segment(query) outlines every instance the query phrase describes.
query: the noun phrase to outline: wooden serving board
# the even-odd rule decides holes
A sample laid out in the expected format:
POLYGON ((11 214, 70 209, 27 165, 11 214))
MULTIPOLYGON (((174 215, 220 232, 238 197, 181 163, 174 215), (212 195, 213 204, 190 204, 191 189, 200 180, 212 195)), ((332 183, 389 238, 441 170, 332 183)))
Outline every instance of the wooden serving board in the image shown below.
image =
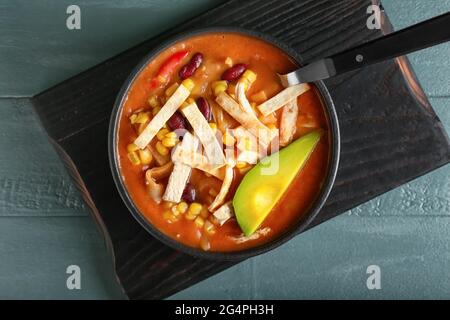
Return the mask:
MULTIPOLYGON (((393 31, 384 12, 382 30, 368 30, 366 9, 373 2, 369 0, 252 0, 244 1, 232 0, 156 38, 151 39, 32 98, 33 105, 57 150, 65 161, 102 231, 113 256, 117 277, 130 299, 150 299, 163 298, 200 281, 231 266, 232 262, 213 262, 191 257, 171 249, 152 237, 135 221, 122 202, 113 182, 108 162, 107 141, 108 125, 112 107, 121 85, 132 69, 148 51, 161 41, 182 30, 208 26, 237 26, 266 33, 287 43, 300 53, 306 63, 393 31)), ((328 202, 314 221, 316 225, 419 176, 450 162, 450 144, 441 124, 416 79, 406 57, 379 64, 326 81, 336 105, 341 126, 342 148, 341 161, 336 182, 328 202)))

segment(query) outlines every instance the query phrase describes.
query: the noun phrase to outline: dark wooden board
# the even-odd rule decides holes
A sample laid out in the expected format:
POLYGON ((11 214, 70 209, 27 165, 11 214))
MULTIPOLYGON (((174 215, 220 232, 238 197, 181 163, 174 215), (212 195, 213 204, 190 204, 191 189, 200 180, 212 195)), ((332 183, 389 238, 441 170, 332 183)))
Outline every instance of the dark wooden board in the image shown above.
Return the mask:
MULTIPOLYGON (((234 263, 214 262, 194 258, 170 249, 146 233, 131 216, 122 202, 114 186, 107 159, 107 130, 111 111, 117 92, 130 71, 151 48, 156 44, 181 30, 206 26, 238 26, 264 32, 285 42, 300 52, 306 62, 334 53, 392 31, 389 22, 383 13, 383 30, 369 30, 366 26, 366 8, 373 2, 368 0, 299 0, 265 1, 259 0, 241 1, 233 0, 154 39, 147 41, 32 98, 35 109, 55 146, 65 160, 102 230, 113 255, 117 275, 127 295, 133 299, 148 299, 163 298, 227 268, 234 263)), ((326 81, 336 105, 341 125, 342 147, 341 161, 335 186, 327 203, 315 221, 316 225, 423 174, 450 162, 450 142, 416 79, 405 57, 357 71, 326 81)))

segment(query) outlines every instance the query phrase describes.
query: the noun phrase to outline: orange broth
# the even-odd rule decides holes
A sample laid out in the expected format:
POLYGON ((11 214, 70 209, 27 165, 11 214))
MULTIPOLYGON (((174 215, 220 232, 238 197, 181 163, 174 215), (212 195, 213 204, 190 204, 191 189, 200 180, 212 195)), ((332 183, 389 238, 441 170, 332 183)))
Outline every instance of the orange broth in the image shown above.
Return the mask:
MULTIPOLYGON (((197 71, 192 78, 195 83, 218 81, 228 66, 223 63, 228 56, 235 63, 244 63, 257 74, 257 81, 250 87, 247 97, 264 89, 269 98, 283 89, 275 73, 287 73, 296 68, 295 63, 279 49, 263 41, 252 37, 231 33, 216 33, 196 36, 182 41, 167 49, 147 65, 134 81, 128 93, 126 101, 122 107, 118 130, 118 146, 119 166, 126 189, 142 214, 158 229, 168 236, 188 246, 199 248, 200 237, 197 226, 192 221, 182 218, 175 222, 170 223, 162 217, 166 209, 163 204, 158 204, 149 197, 145 184, 145 170, 140 166, 132 165, 127 156, 127 146, 138 136, 129 120, 130 115, 137 110, 146 110, 150 109, 147 101, 152 94, 164 94, 164 90, 176 81, 180 83, 177 70, 166 87, 155 90, 150 89, 149 83, 155 76, 163 62, 171 55, 180 50, 187 50, 191 53, 185 60, 186 64, 195 52, 201 52, 204 56, 204 63, 209 74, 207 78, 199 76, 197 71)), ((307 211, 319 193, 327 173, 330 145, 327 120, 318 90, 314 88, 298 98, 299 112, 295 139, 313 130, 321 129, 325 132, 310 158, 294 180, 285 194, 262 224, 261 228, 269 227, 271 232, 256 239, 238 243, 233 239, 242 235, 241 229, 234 218, 222 226, 218 226, 214 234, 209 236, 210 250, 221 252, 237 251, 267 243, 290 229, 307 211)), ((203 185, 213 186, 220 191, 221 181, 213 177, 209 177, 197 169, 193 169, 190 181, 196 188, 199 198, 203 200, 208 198, 207 190, 201 190, 203 185)), ((205 91, 193 92, 194 99, 200 95, 211 101, 213 109, 221 107, 213 103, 215 98, 211 89, 207 86, 205 91)), ((233 185, 226 199, 231 200, 238 185, 244 174, 236 168, 233 185)), ((239 126, 232 118, 227 115, 230 126, 239 126)), ((276 114, 279 124, 280 109, 276 114)))

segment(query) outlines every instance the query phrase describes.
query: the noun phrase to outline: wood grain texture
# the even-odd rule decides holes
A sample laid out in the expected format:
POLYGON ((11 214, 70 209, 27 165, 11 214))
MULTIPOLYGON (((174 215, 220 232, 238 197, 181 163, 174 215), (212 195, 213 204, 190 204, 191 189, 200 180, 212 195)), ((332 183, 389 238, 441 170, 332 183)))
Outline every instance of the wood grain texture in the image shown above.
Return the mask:
POLYGON ((96 0, 41 0, 37 1, 19 0, 2 0, 0 4, 0 80, 0 96, 17 97, 32 96, 52 86, 117 54, 173 26, 175 21, 183 21, 223 2, 223 0, 181 0, 147 1, 133 0, 129 1, 113 0, 106 1, 96 0), (66 26, 66 8, 73 3, 81 8, 81 30, 68 30, 66 26))
MULTIPOLYGON (((34 98, 33 102, 48 132, 74 161, 109 232, 115 249, 117 272, 130 298, 157 298, 169 295, 229 266, 195 259, 180 254, 165 247, 145 233, 130 216, 118 198, 109 175, 106 153, 106 139, 107 121, 114 97, 123 80, 134 65, 159 40, 151 40, 34 98), (109 79, 100 84, 98 78, 109 79), (97 154, 94 160, 88 154, 97 154), (92 142, 86 146, 85 141, 92 142)), ((450 158, 448 141, 431 107, 413 77, 406 78, 400 71, 399 63, 387 62, 328 81, 341 121, 343 149, 342 160, 337 182, 328 203, 315 223, 319 223, 448 162, 450 158)), ((182 28, 206 25, 237 25, 266 32, 290 44, 303 55, 305 61, 335 52, 380 35, 379 31, 369 31, 365 26, 365 10, 370 1, 342 1, 338 3, 327 1, 278 1, 274 3, 253 0, 243 4, 234 1, 177 29, 173 33, 182 28), (247 14, 249 8, 253 8, 251 18, 247 14)))
MULTIPOLYGON (((427 96, 432 97, 450 97, 450 84, 448 76, 450 73, 450 63, 449 59, 442 59, 439 57, 446 57, 450 56, 450 43, 446 43, 433 47, 408 55, 410 60, 427 96)), ((384 0, 383 4, 389 17, 395 17, 395 25, 396 29, 401 29, 433 17, 450 11, 450 0, 431 1, 413 0, 404 0, 400 1, 384 0)))
MULTIPOLYGON (((27 96, 34 95, 51 86, 103 61, 116 54, 151 37, 200 12, 224 2, 224 0, 158 0, 146 1, 138 0, 128 1, 112 0, 108 1, 100 0, 44 0, 38 1, 16 0, 5 0, 0 2, 0 78, 0 96, 6 97, 27 96), (82 31, 68 31, 65 25, 66 9, 69 4, 78 4, 82 11, 82 31)), ((449 85, 446 75, 450 74, 450 60, 442 58, 450 54, 450 44, 444 44, 409 56, 411 61, 428 96, 449 96, 449 85)), ((450 0, 431 1, 427 0, 384 0, 383 4, 394 19, 397 30, 439 14, 450 11, 450 0)))
POLYGON ((109 265, 111 257, 107 254, 104 244, 92 222, 90 217, 58 217, 0 217, 0 254, 2 258, 0 264, 0 280, 1 284, 0 299, 92 299, 96 298, 109 299, 119 299, 123 297, 114 280, 114 276, 111 268, 105 269, 104 266, 109 265), (68 275, 65 271, 69 265, 78 265, 81 270, 81 290, 67 290, 66 282, 68 275))
POLYGON ((47 135, 40 125, 39 120, 36 116, 28 99, 0 99, 0 125, 1 129, 0 142, 0 195, 0 217, 9 216, 86 216, 87 212, 85 208, 81 197, 78 191, 71 181, 67 172, 54 150, 48 142, 47 135))
POLYGON ((450 242, 448 229, 450 225, 449 216, 435 219, 424 216, 408 217, 383 216, 389 212, 385 209, 380 216, 374 218, 342 215, 307 232, 287 243, 280 249, 239 264, 196 285, 171 297, 170 299, 247 299, 447 299, 450 291, 450 282, 448 273, 450 242), (378 265, 381 269, 381 290, 368 290, 366 284, 368 275, 366 271, 369 265, 378 265))

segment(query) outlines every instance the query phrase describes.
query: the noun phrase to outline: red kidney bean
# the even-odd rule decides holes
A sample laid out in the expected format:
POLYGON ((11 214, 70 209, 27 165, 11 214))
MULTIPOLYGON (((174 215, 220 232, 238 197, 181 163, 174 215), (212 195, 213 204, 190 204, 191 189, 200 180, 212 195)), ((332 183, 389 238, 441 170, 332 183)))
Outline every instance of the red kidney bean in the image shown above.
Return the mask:
POLYGON ((195 53, 191 59, 190 63, 196 68, 199 68, 201 64, 203 61, 203 54, 201 53, 195 53))
POLYGON ((236 80, 246 71, 247 67, 247 65, 245 64, 237 64, 232 67, 226 70, 222 75, 222 80, 225 80, 231 82, 236 80))
POLYGON ((193 75, 196 69, 196 68, 191 65, 192 64, 188 64, 186 65, 180 69, 179 76, 181 80, 187 79, 188 78, 193 75))
POLYGON ((200 66, 203 61, 203 55, 200 53, 195 53, 191 59, 189 63, 182 67, 179 72, 179 77, 183 80, 193 75, 195 72, 200 66))
POLYGON ((188 183, 185 188, 182 194, 182 200, 186 201, 187 203, 191 203, 195 201, 196 197, 196 191, 192 184, 188 183))
POLYGON ((208 100, 203 97, 201 97, 197 99, 196 103, 199 109, 205 118, 208 122, 212 121, 213 117, 212 111, 210 106, 208 100))
POLYGON ((187 127, 186 121, 182 114, 178 111, 168 120, 167 124, 172 131, 176 130, 185 129, 186 131, 187 127))

